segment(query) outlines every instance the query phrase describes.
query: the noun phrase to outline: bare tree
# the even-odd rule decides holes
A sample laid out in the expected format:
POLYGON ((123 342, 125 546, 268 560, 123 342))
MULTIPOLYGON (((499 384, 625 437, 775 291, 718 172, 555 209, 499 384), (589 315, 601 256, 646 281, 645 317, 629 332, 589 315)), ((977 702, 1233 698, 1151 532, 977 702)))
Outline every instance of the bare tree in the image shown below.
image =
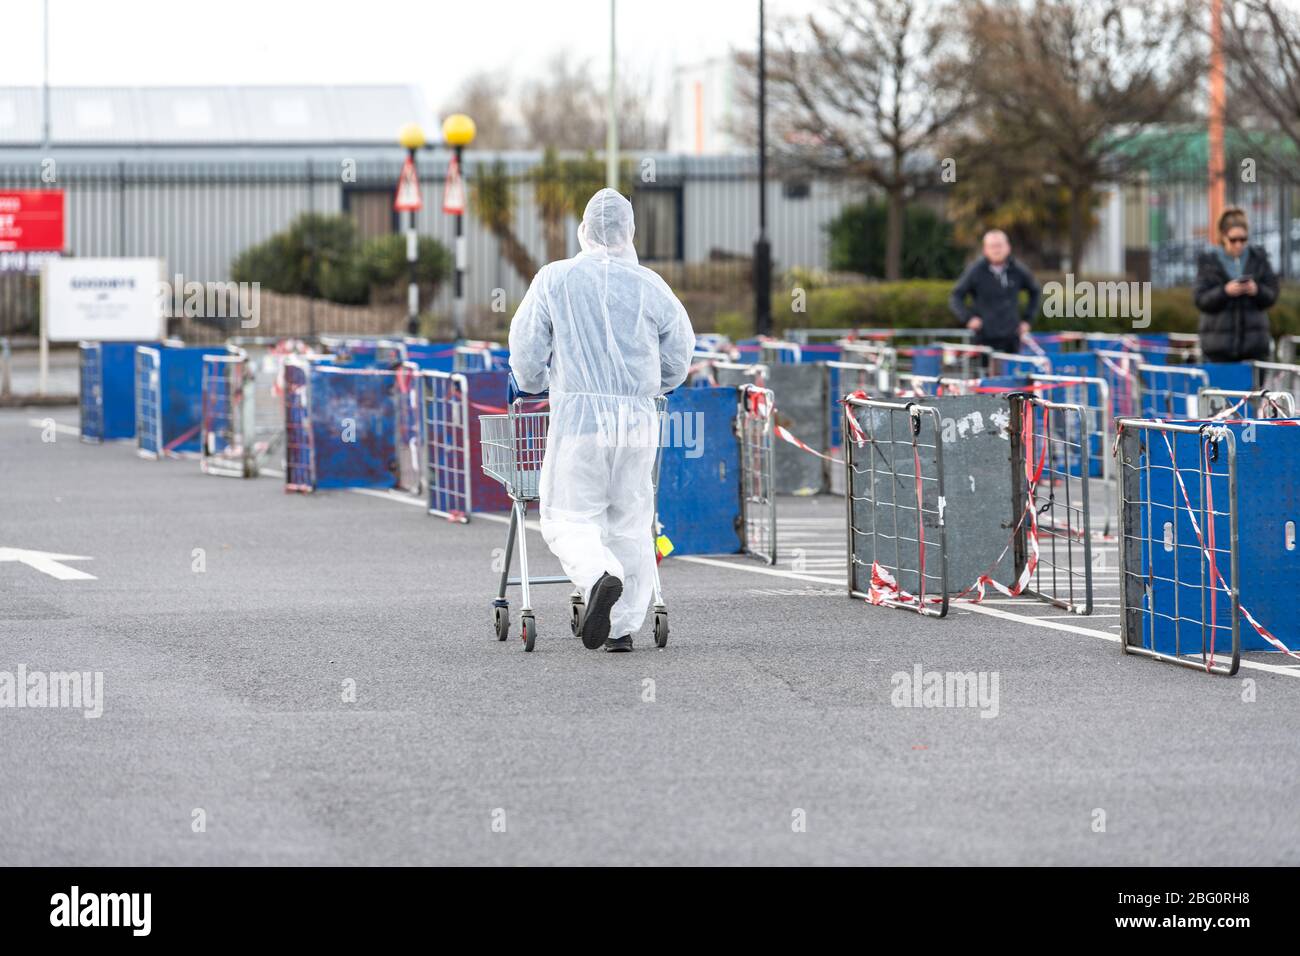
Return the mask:
MULTIPOLYGON (((931 178, 938 161, 930 150, 940 133, 963 112, 966 87, 948 75, 951 6, 939 0, 835 0, 824 15, 811 14, 801 21, 787 21, 777 26, 767 67, 770 137, 776 159, 807 168, 865 178, 885 192, 887 203, 885 277, 901 278, 904 212, 909 193, 919 180, 931 178)), ((740 57, 751 76, 757 76, 754 56, 740 57)), ((755 94, 752 86, 741 95, 752 106, 755 94)))
POLYGON ((474 146, 479 149, 492 150, 503 150, 513 148, 518 140, 517 131, 507 117, 504 105, 509 89, 508 76, 500 71, 485 71, 468 76, 461 84, 456 93, 444 105, 443 114, 465 113, 474 119, 477 130, 474 146))
POLYGON ((1044 173, 1058 181, 1068 194, 1070 267, 1078 270, 1087 238, 1091 199, 1099 184, 1123 180, 1148 165, 1163 147, 1144 127, 1187 117, 1188 94, 1194 91, 1201 64, 1193 17, 1197 0, 965 0, 964 9, 969 51, 963 72, 984 114, 995 113, 1000 141, 988 144, 987 161, 1015 154, 1033 154, 1044 173))
MULTIPOLYGON (((523 85, 520 100, 526 137, 523 145, 532 148, 580 152, 603 149, 606 137, 606 94, 608 78, 592 73, 589 61, 579 60, 562 51, 548 61, 543 75, 523 85)), ((620 149, 658 149, 666 144, 667 122, 652 114, 653 83, 629 71, 620 70, 618 90, 616 94, 620 149)))
POLYGON ((1223 42, 1232 107, 1228 119, 1239 128, 1247 124, 1242 119, 1252 115, 1273 129, 1246 131, 1246 137, 1272 167, 1295 182, 1294 150, 1300 149, 1300 16, 1295 7, 1269 0, 1228 0, 1224 5, 1223 42), (1290 141, 1292 149, 1285 154, 1270 140, 1274 128, 1290 141))

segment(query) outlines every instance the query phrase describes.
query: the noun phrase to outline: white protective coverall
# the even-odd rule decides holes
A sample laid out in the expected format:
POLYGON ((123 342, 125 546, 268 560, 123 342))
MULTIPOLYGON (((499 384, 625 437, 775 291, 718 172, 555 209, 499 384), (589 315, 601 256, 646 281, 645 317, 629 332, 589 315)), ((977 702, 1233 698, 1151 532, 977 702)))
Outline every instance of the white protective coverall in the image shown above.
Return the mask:
POLYGON ((654 398, 684 382, 694 349, 694 333, 685 309, 660 276, 639 264, 633 245, 634 223, 631 203, 612 188, 598 191, 588 203, 577 231, 581 252, 573 258, 548 264, 537 273, 512 320, 509 337, 510 364, 519 388, 532 394, 549 388, 551 416, 539 491, 541 530, 549 547, 586 599, 604 571, 622 579, 623 594, 611 611, 610 636, 633 634, 641 626, 652 594, 654 562, 652 466, 660 436, 654 398))

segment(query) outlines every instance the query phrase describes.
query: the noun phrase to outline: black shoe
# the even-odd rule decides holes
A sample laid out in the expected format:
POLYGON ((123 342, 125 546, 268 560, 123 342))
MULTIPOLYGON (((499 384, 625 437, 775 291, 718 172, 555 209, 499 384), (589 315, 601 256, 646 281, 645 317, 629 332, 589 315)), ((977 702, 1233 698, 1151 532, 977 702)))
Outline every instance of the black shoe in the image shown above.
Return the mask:
POLYGON ((607 638, 604 642, 604 650, 611 652, 629 652, 633 650, 633 640, 631 635, 625 635, 618 638, 607 638))
POLYGON ((622 595, 623 585, 622 580, 606 572, 597 581, 591 591, 581 628, 581 635, 584 646, 592 650, 600 648, 610 634, 610 610, 622 595))

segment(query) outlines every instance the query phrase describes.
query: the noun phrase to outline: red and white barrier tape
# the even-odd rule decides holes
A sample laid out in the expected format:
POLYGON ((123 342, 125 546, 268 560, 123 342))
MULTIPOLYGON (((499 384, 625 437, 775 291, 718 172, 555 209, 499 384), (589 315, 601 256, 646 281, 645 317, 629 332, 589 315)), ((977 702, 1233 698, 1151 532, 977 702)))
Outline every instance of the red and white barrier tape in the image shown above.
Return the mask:
POLYGON ((815 450, 799 439, 783 426, 774 424, 774 433, 783 440, 802 450, 834 464, 844 464, 843 460, 815 450))

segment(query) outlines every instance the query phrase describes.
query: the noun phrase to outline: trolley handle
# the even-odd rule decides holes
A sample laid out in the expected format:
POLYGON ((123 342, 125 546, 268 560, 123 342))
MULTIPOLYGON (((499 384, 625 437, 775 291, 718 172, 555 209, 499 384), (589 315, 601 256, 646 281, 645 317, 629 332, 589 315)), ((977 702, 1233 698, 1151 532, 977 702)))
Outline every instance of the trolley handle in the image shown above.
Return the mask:
POLYGON ((549 394, 549 389, 545 389, 538 393, 527 393, 522 391, 519 387, 514 374, 512 370, 508 377, 507 398, 508 404, 512 405, 518 400, 539 400, 547 398, 549 394))

